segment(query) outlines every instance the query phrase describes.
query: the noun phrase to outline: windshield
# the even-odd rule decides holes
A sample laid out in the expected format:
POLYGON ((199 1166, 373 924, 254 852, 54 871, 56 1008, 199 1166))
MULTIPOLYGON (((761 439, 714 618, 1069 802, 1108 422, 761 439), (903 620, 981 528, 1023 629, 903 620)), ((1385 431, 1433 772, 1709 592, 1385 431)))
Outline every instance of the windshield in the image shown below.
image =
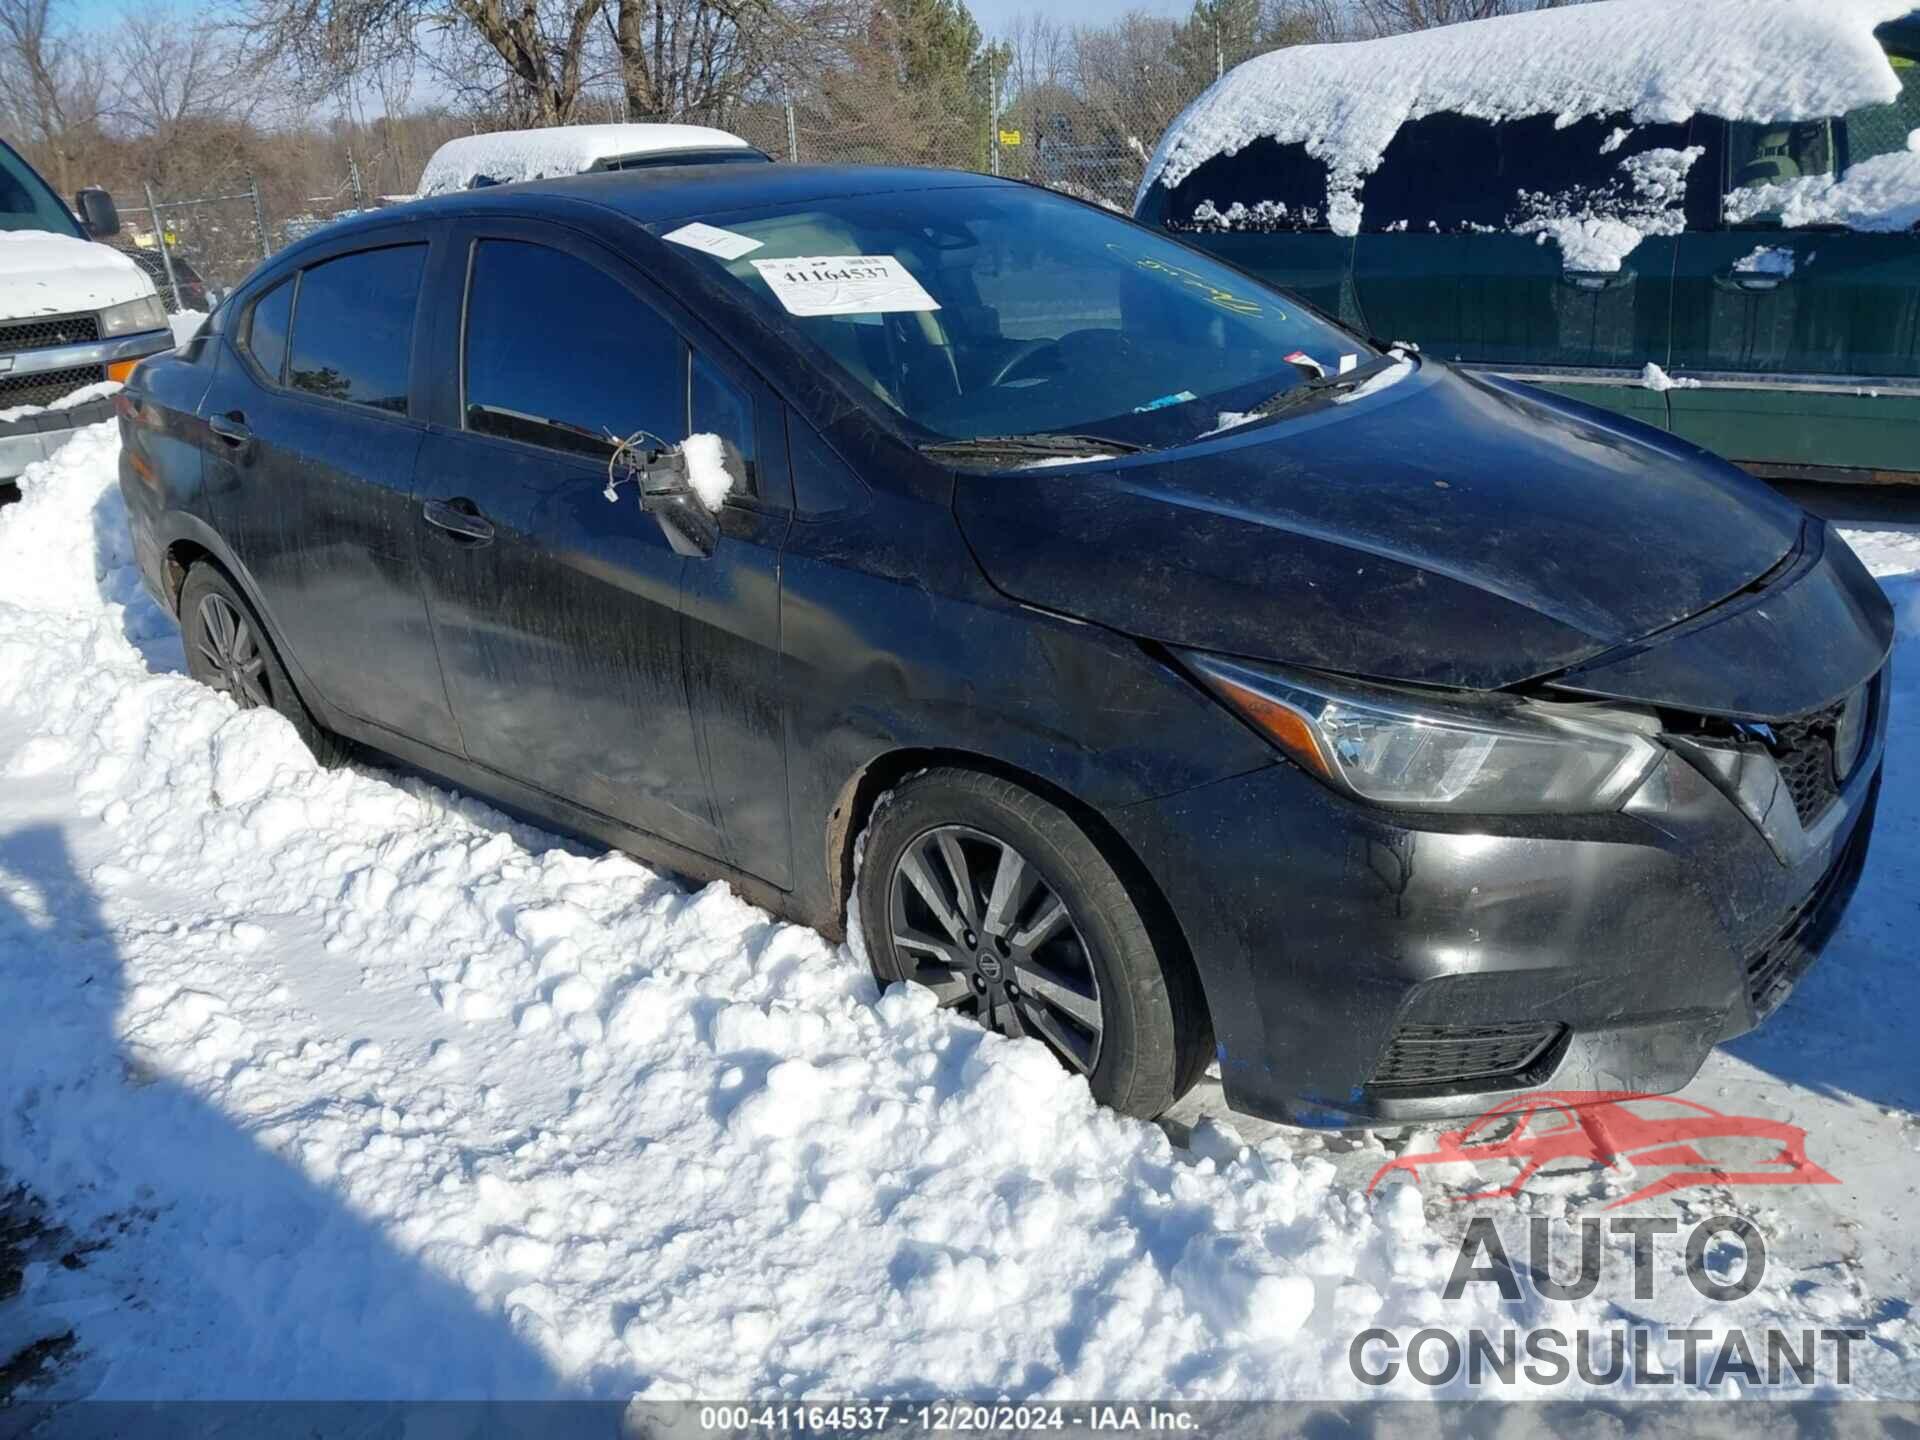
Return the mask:
POLYGON ((1132 223, 1040 191, 1002 187, 958 187, 821 199, 651 225, 689 265, 706 267, 779 329, 800 336, 865 392, 933 440, 968 440, 989 436, 1071 434, 1152 446, 1181 442, 1219 427, 1223 413, 1246 409, 1316 374, 1372 357, 1374 351, 1288 298, 1132 223))
POLYGON ((0 141, 0 231, 48 231, 84 239, 75 220, 60 199, 32 168, 7 145, 0 141))

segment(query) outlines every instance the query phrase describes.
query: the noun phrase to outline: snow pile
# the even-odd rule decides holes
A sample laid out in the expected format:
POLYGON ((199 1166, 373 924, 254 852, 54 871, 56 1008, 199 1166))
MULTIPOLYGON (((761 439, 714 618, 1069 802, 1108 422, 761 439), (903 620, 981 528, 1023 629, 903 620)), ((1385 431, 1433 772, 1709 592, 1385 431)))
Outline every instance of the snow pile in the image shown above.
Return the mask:
POLYGON ((1697 379, 1672 377, 1658 364, 1650 362, 1644 368, 1641 383, 1643 388, 1660 393, 1664 393, 1678 389, 1700 389, 1700 383, 1697 379))
POLYGON ((95 310, 156 294, 153 284, 131 258, 108 246, 71 236, 33 230, 0 230, 0 318, 13 319, 35 315, 95 310))
POLYGON ((1912 8, 1909 0, 1610 0, 1605 4, 1544 10, 1361 42, 1286 48, 1254 57, 1229 72, 1192 103, 1165 132, 1144 173, 1137 199, 1154 183, 1176 185, 1210 158, 1237 152, 1260 137, 1303 146, 1329 166, 1333 229, 1342 235, 1358 231, 1360 186, 1405 121, 1448 111, 1492 121, 1550 114, 1564 121, 1625 112, 1641 123, 1678 123, 1699 112, 1753 122, 1823 117, 1896 99, 1901 88, 1872 30, 1912 8))
POLYGON ((585 173, 603 161, 627 156, 695 149, 750 148, 740 136, 709 127, 673 124, 602 124, 498 132, 457 138, 439 147, 423 170, 418 193, 423 198, 468 189, 477 178, 500 184, 585 173))
POLYGON ((1843 176, 1809 176, 1744 188, 1726 197, 1728 222, 1737 224, 1761 216, 1775 216, 1787 228, 1830 224, 1865 232, 1902 232, 1920 225, 1920 151, 1910 136, 1908 151, 1877 155, 1850 167, 1843 176))
POLYGON ((733 476, 726 463, 725 444, 719 434, 697 433, 687 437, 680 447, 686 462, 690 487, 709 511, 717 513, 723 505, 733 486, 733 476))
MULTIPOLYGON (((1412 1189, 1343 1183, 1321 1136, 1287 1132, 1250 1147, 1217 1122, 1181 1151, 1159 1129, 1106 1113, 1036 1045, 980 1032, 907 987, 882 993, 847 951, 742 903, 721 884, 694 891, 623 856, 587 853, 443 790, 365 769, 321 771, 277 715, 246 711, 183 678, 177 632, 137 584, 117 484, 115 430, 99 425, 23 476, 24 499, 0 514, 0 1013, 33 1017, 0 1048, 0 1185, 25 1184, 85 1249, 81 1266, 29 1265, 12 1323, 79 1339, 58 1393, 107 1397, 691 1396, 1430 1396, 1405 1375, 1378 1393, 1352 1379, 1346 1352, 1360 1327, 1600 1326, 1607 1301, 1497 1303, 1488 1284, 1442 1300, 1454 1253, 1412 1189)), ((1751 1300, 1704 1313, 1663 1250, 1664 1323, 1713 1329, 1812 1314, 1807 1272, 1776 1264, 1751 1300)), ((1902 1388, 1898 1317, 1886 1350, 1855 1348, 1860 1395, 1902 1388)), ((1911 791, 1888 784, 1882 830, 1905 840, 1911 791)), ((1663 1369, 1678 1364, 1679 1343, 1655 1341, 1663 1369)))
POLYGON ((169 315, 169 323, 176 346, 184 346, 196 336, 209 317, 207 312, 185 310, 173 312, 169 315))

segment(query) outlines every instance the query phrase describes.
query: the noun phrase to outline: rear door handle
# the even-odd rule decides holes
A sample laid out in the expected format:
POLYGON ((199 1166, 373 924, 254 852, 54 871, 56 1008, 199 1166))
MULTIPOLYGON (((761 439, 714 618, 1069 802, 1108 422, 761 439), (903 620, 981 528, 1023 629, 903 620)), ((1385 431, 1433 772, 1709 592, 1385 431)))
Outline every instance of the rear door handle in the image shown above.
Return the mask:
POLYGON ((1770 292, 1780 287, 1789 277, 1778 273, 1726 271, 1715 274, 1714 279, 1716 285, 1723 289, 1746 293, 1763 293, 1770 292))
POLYGON ((423 514, 428 523, 474 545, 483 545, 491 542, 495 533, 493 525, 480 514, 477 507, 469 500, 458 498, 450 501, 431 500, 424 503, 423 514))
POLYGON ((1597 293, 1621 288, 1633 283, 1637 278, 1637 272, 1631 269, 1624 268, 1617 271, 1597 271, 1563 270, 1560 277, 1563 284, 1584 292, 1597 293))
POLYGON ((229 415, 215 415, 208 420, 210 432, 228 446, 243 453, 251 449, 254 439, 253 433, 241 420, 237 411, 229 415))

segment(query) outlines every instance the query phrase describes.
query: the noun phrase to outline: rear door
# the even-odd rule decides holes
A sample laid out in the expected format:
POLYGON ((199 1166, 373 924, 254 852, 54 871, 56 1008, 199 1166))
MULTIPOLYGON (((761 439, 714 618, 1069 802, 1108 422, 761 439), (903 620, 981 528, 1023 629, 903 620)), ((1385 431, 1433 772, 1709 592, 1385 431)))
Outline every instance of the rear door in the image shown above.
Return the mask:
MULTIPOLYGON (((609 466, 618 440, 676 444, 688 433, 690 350, 643 279, 623 258, 562 227, 503 219, 461 228, 440 328, 445 414, 424 445, 418 470, 416 515, 430 605, 449 692, 471 760, 563 800, 709 857, 737 855, 712 799, 712 768, 719 753, 735 790, 744 770, 778 821, 749 806, 738 819, 759 834, 776 830, 777 879, 785 879, 784 741, 778 724, 756 714, 747 741, 733 728, 713 743, 692 702, 725 687, 739 700, 741 654, 714 639, 719 631, 751 650, 760 690, 777 684, 777 543, 786 519, 729 504, 722 529, 770 528, 773 542, 746 598, 729 587, 712 560, 690 562, 673 551, 632 484, 609 466), (687 565, 704 567, 692 624, 685 606, 687 565)), ((710 382, 702 390, 707 410, 726 410, 710 382)), ((753 416, 754 406, 735 392, 731 414, 753 416)), ((758 460, 751 438, 736 433, 735 448, 758 460)))
MULTIPOLYGON (((1920 421, 1920 233, 1889 216, 1856 214, 1831 202, 1880 168, 1910 165, 1908 136, 1920 131, 1920 75, 1911 54, 1893 53, 1895 73, 1905 85, 1899 100, 1829 120, 1788 124, 1714 124, 1714 162, 1725 200, 1715 223, 1683 238, 1676 280, 1674 374, 1687 387, 1671 393, 1674 429, 1691 440, 1769 473, 1847 469, 1908 474, 1920 471, 1915 435, 1920 421)), ((1915 196, 1910 185, 1902 197, 1910 210, 1915 196)))
POLYGON ((199 413, 208 426, 205 478, 208 511, 276 628, 287 661, 327 705, 369 725, 457 753, 458 744, 421 593, 411 491, 413 464, 424 432, 413 392, 421 283, 436 243, 413 224, 320 257, 273 287, 241 302, 199 413))
POLYGON ((1443 112, 1403 125, 1362 190, 1362 232, 1355 252, 1355 286, 1370 334, 1412 340, 1441 358, 1494 369, 1664 425, 1664 397, 1643 385, 1646 365, 1667 362, 1674 253, 1690 194, 1709 207, 1712 191, 1693 177, 1702 156, 1692 145, 1689 125, 1635 125, 1628 116, 1592 118, 1561 127, 1550 116, 1498 123, 1443 112))

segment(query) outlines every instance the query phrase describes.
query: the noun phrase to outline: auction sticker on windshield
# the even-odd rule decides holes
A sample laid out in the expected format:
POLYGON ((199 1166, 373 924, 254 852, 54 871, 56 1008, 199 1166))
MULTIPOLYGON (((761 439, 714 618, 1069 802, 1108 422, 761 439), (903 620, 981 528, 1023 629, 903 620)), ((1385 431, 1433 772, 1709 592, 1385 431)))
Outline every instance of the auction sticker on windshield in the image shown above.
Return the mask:
POLYGON ((939 310, 939 304, 893 255, 876 256, 840 256, 757 259, 751 262, 789 313, 802 317, 939 310))
POLYGON ((723 260, 734 260, 762 247, 763 242, 736 232, 698 222, 692 222, 664 235, 664 240, 716 256, 723 260))

